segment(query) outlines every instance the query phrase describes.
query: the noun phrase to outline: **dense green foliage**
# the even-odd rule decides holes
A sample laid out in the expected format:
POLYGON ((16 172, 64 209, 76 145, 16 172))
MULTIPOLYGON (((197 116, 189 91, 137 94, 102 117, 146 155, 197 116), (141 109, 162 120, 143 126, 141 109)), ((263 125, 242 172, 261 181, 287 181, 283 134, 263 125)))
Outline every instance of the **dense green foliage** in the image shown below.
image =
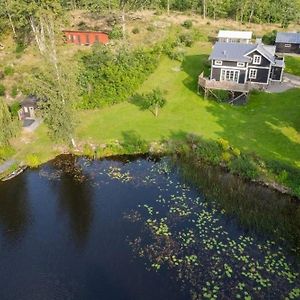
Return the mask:
POLYGON ((0 147, 7 146, 9 143, 10 138, 14 135, 14 126, 12 118, 7 105, 4 101, 0 96, 0 129, 1 127, 0 134, 0 147))
POLYGON ((79 81, 82 88, 83 98, 81 105, 82 108, 94 108, 117 103, 127 100, 135 91, 138 87, 157 66, 158 61, 156 53, 140 49, 133 51, 122 49, 115 52, 106 47, 100 46, 96 46, 91 54, 84 55, 82 58, 82 70, 79 81))
POLYGON ((4 96, 5 94, 5 90, 6 90, 4 85, 0 83, 0 96, 4 96))

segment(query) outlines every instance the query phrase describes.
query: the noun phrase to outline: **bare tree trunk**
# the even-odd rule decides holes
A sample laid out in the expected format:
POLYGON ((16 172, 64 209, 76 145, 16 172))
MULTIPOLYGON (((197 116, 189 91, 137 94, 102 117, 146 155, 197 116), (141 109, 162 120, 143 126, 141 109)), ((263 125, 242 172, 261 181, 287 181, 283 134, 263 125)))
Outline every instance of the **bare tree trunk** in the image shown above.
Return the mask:
POLYGON ((126 18, 125 7, 123 7, 122 10, 122 27, 123 37, 125 40, 126 32, 126 18))
POLYGON ((167 14, 169 17, 170 13, 170 0, 167 0, 167 14))
POLYGON ((158 112, 159 108, 157 104, 155 107, 155 117, 159 116, 158 115, 158 112))
POLYGON ((39 26, 37 25, 36 24, 34 19, 33 16, 31 16, 29 22, 30 20, 30 23, 32 30, 33 31, 36 43, 41 54, 44 54, 46 49, 45 43, 44 26, 42 19, 40 17, 40 22, 39 26))
POLYGON ((9 18, 9 22, 13 32, 14 36, 14 37, 18 37, 17 36, 14 24, 11 16, 10 13, 7 12, 8 18, 9 18))
POLYGON ((206 0, 202 0, 203 2, 203 19, 206 19, 206 0))

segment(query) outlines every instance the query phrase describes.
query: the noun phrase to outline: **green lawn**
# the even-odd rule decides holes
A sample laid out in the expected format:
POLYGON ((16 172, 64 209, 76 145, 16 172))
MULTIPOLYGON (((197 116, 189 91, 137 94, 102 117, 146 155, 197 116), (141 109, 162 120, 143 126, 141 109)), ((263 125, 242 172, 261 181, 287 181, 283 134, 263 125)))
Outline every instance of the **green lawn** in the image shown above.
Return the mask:
MULTIPOLYGON (((148 91, 158 86, 166 91, 167 105, 162 109, 158 118, 154 117, 151 112, 142 110, 134 104, 124 103, 100 110, 88 111, 82 111, 77 114, 79 122, 76 133, 76 139, 83 142, 104 143, 115 139, 124 140, 137 136, 144 140, 151 141, 166 138, 177 138, 186 133, 195 133, 207 139, 216 139, 220 137, 229 140, 231 144, 243 150, 255 152, 265 158, 281 160, 292 165, 300 167, 300 90, 295 89, 281 94, 256 93, 251 96, 249 104, 241 107, 234 107, 227 104, 221 104, 213 100, 205 100, 196 93, 198 75, 202 70, 212 46, 207 43, 199 43, 188 51, 186 59, 182 64, 164 57, 158 68, 142 86, 140 92, 148 91), (180 66, 182 71, 177 71, 180 66)), ((46 135, 45 128, 41 127, 33 144, 22 146, 22 155, 29 151, 41 153, 44 159, 56 153, 46 135)))
POLYGON ((286 56, 285 59, 286 69, 285 67, 285 72, 290 73, 295 75, 300 76, 300 57, 288 56, 286 56))
POLYGON ((184 64, 164 58, 157 69, 142 86, 141 91, 147 91, 157 87, 166 90, 167 106, 161 110, 160 116, 156 118, 148 111, 141 111, 136 105, 124 103, 97 111, 84 111, 79 114, 81 122, 77 132, 78 137, 82 140, 88 139, 97 143, 115 139, 125 139, 132 133, 148 141, 164 138, 180 137, 183 133, 192 132, 209 139, 215 139, 221 137, 229 140, 231 144, 244 150, 255 152, 266 158, 278 159, 300 167, 300 90, 292 90, 279 94, 258 93, 251 96, 249 105, 241 107, 235 107, 225 104, 221 104, 213 100, 205 100, 196 93, 196 82, 197 76, 202 70, 211 48, 210 44, 202 43, 190 48, 184 64), (179 65, 183 69, 179 72, 175 70, 179 65))

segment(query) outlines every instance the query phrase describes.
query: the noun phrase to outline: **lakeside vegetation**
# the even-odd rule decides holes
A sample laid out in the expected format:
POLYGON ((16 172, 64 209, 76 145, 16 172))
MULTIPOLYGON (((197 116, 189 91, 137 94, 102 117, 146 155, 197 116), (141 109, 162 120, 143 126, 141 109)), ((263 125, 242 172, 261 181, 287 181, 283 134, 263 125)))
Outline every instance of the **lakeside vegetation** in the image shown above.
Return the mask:
MULTIPOLYGON (((248 105, 241 107, 234 107, 224 103, 220 103, 213 99, 204 100, 202 95, 197 94, 197 77, 202 71, 209 72, 208 58, 217 29, 226 28, 235 28, 238 24, 245 29, 255 28, 255 35, 273 34, 278 25, 232 23, 233 21, 206 20, 196 15, 186 15, 178 13, 163 14, 155 12, 143 12, 143 21, 134 16, 126 20, 126 35, 123 31, 115 10, 110 14, 114 17, 112 34, 113 42, 109 47, 82 48, 71 45, 64 45, 58 33, 57 46, 53 47, 52 35, 34 37, 38 40, 45 42, 46 50, 33 46, 34 41, 21 47, 17 37, 4 54, 5 64, 1 63, 4 69, 3 83, 7 86, 5 93, 12 111, 16 111, 16 103, 24 92, 31 93, 25 74, 32 71, 30 85, 35 93, 45 99, 50 94, 52 100, 41 110, 46 121, 35 133, 17 134, 15 138, 10 140, 16 152, 13 157, 18 161, 35 166, 52 158, 59 153, 74 151, 70 144, 76 145, 77 153, 94 153, 98 151, 98 156, 120 153, 124 153, 147 151, 143 144, 172 140, 184 140, 187 134, 193 133, 206 140, 215 140, 223 139, 244 153, 253 153, 266 161, 278 162, 280 172, 287 172, 288 179, 294 174, 292 170, 300 168, 299 145, 299 90, 295 89, 280 94, 252 93, 248 105), (147 110, 143 101, 155 91, 161 91, 161 109, 150 103, 147 110), (44 63, 51 72, 47 72, 38 66, 44 63), (49 86, 53 92, 48 94, 49 86), (67 108, 65 101, 71 105, 67 108), (67 68, 71 63, 73 68, 67 68), (68 86, 67 91, 62 88, 68 86)), ((58 32, 63 24, 59 14, 85 17, 80 26, 91 29, 94 23, 89 24, 87 20, 96 20, 101 17, 94 6, 84 7, 95 14, 93 16, 86 12, 66 12, 64 5, 50 8, 44 20, 56 21, 54 30, 58 32), (55 14, 55 20, 51 19, 51 14, 55 14)), ((287 58, 287 70, 292 73, 297 72, 297 63, 287 58)), ((2 159, 8 159, 12 150, 6 147, 2 152, 2 159)), ((214 15, 212 8, 208 5, 206 16, 221 17, 218 13, 214 15)), ((298 187, 288 183, 294 193, 298 195, 298 187)), ((34 5, 33 13, 38 15, 40 9, 34 5)), ((253 17, 252 22, 264 22, 253 17)), ((246 5, 243 18, 248 14, 246 5)), ((82 8, 78 2, 77 8, 82 8)))

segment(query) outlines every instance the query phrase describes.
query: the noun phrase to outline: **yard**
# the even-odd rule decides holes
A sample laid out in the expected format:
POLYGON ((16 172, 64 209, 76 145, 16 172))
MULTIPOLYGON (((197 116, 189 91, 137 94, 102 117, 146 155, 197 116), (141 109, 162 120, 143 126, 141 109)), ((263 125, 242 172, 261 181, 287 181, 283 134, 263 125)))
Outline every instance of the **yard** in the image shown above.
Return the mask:
POLYGON ((286 56, 285 59, 286 66, 285 71, 288 73, 294 74, 295 75, 300 76, 300 56, 286 56))
MULTIPOLYGON (((149 141, 172 138, 179 138, 186 133, 194 133, 208 139, 216 139, 221 137, 228 140, 233 145, 243 150, 254 152, 265 158, 279 160, 300 168, 300 104, 299 99, 300 91, 296 89, 279 94, 256 93, 251 95, 249 104, 242 107, 234 107, 227 104, 222 104, 212 100, 205 100, 196 93, 197 79, 198 74, 202 72, 212 45, 208 43, 198 43, 189 49, 185 60, 182 64, 164 57, 158 68, 142 86, 140 92, 147 91, 159 87, 166 91, 167 104, 161 111, 157 119, 147 110, 143 111, 132 103, 124 103, 100 110, 88 111, 82 111, 78 113, 78 125, 76 133, 77 141, 88 142, 99 144, 117 139, 130 141, 133 136, 149 141)), ((27 152, 34 152, 40 155, 43 161, 58 153, 59 149, 52 146, 46 134, 45 128, 42 126, 37 132, 32 144, 22 145, 22 149, 17 156, 22 159, 27 152)))

